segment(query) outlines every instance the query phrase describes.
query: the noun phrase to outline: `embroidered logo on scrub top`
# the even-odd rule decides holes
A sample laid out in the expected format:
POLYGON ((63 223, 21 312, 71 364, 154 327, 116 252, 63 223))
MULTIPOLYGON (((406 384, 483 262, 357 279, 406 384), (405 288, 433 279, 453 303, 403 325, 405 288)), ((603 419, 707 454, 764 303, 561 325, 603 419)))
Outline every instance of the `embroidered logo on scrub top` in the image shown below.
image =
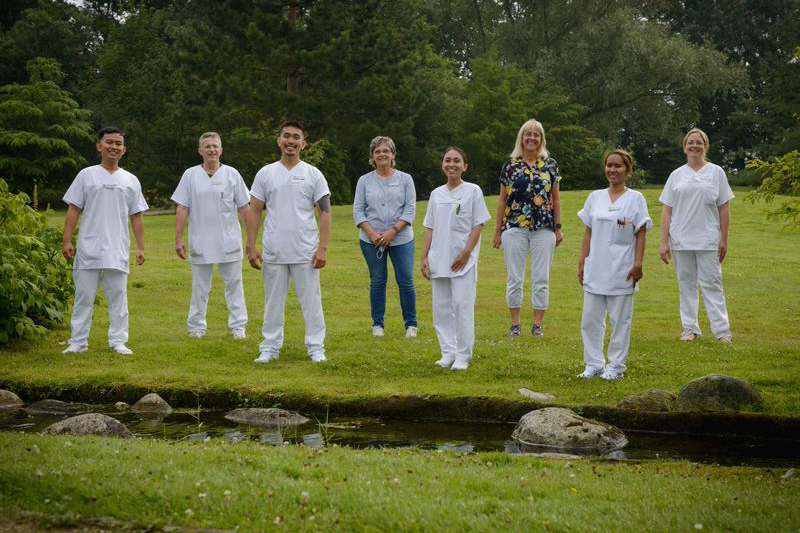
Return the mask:
POLYGON ((293 183, 298 183, 302 182, 305 178, 305 176, 301 175, 292 175, 290 178, 293 183))
POLYGON ((120 187, 120 185, 116 183, 107 183, 109 184, 104 184, 103 187, 105 189, 119 189, 120 187))

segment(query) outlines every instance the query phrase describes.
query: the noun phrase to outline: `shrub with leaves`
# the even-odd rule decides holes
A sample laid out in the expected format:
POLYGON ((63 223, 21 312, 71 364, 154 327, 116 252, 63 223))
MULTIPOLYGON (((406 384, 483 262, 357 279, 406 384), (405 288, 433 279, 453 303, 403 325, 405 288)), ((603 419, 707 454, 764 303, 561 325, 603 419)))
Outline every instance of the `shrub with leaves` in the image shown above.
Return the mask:
POLYGON ((45 214, 34 211, 28 204, 30 200, 25 193, 11 194, 5 180, 0 179, 0 345, 14 338, 29 338, 43 333, 45 329, 62 321, 72 289, 72 280, 69 267, 61 254, 62 231, 53 226, 48 226, 45 214))

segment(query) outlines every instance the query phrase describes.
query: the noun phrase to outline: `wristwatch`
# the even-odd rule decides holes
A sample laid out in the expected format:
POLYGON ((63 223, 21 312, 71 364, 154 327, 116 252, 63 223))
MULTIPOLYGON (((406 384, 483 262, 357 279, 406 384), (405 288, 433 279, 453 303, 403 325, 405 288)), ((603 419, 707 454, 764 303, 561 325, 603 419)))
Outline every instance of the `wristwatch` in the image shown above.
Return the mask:
POLYGON ((555 229, 560 229, 562 228, 562 224, 560 223, 555 223, 555 229))

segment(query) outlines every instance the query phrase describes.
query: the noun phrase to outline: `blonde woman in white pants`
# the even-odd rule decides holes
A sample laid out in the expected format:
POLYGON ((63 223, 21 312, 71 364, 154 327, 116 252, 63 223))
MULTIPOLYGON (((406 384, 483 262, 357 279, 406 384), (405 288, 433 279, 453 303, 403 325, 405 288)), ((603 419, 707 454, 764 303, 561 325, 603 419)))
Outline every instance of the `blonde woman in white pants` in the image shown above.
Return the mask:
POLYGON ((463 181, 462 175, 467 169, 466 154, 459 147, 449 147, 444 154, 442 168, 447 178, 447 183, 432 192, 423 224, 425 228, 424 242, 421 255, 421 270, 424 277, 432 281, 433 322, 442 355, 435 365, 454 370, 466 370, 473 355, 474 337, 474 307, 476 298, 477 264, 480 248, 480 234, 484 224, 490 217, 479 186, 463 181))
POLYGON ((664 204, 661 216, 661 238, 660 257, 666 263, 674 256, 680 292, 680 311, 682 327, 681 341, 694 341, 701 333, 698 320, 698 284, 701 289, 712 332, 717 340, 730 343, 732 338, 722 283, 721 264, 726 255, 730 220, 729 203, 734 197, 724 170, 706 159, 709 142, 707 135, 698 128, 692 128, 683 140, 683 148, 688 162, 671 173, 659 199, 664 204))
POLYGON ((600 377, 609 380, 622 378, 625 372, 630 340, 634 293, 638 290, 637 283, 643 277, 642 266, 645 247, 645 235, 652 227, 645 200, 641 193, 628 189, 625 185, 634 165, 628 151, 617 149, 606 153, 604 161, 605 174, 609 184, 609 188, 591 192, 578 216, 586 225, 578 267, 578 278, 584 289, 584 304, 581 328, 584 350, 585 370, 577 377, 584 378, 600 377), (603 345, 605 332, 607 314, 613 328, 608 348, 608 364, 605 364, 603 345))

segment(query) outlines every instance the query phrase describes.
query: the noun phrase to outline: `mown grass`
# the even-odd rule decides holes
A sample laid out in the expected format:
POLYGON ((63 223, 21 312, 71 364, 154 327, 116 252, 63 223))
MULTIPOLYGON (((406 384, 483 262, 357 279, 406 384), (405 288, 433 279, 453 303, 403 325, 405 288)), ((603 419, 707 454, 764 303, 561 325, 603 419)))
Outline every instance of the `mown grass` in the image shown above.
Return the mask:
MULTIPOLYGON (((251 363, 257 353, 264 302, 260 273, 244 265, 245 289, 250 320, 247 341, 234 343, 229 336, 220 278, 215 275, 208 315, 209 331, 205 339, 188 339, 185 324, 190 294, 190 267, 173 253, 173 215, 145 217, 147 261, 143 267, 133 267, 129 281, 130 343, 136 355, 126 358, 111 353, 106 346, 107 311, 104 304, 97 306, 88 353, 68 356, 59 354, 68 335, 68 323, 40 339, 14 343, 0 350, 0 384, 22 383, 52 389, 84 385, 109 386, 128 384, 152 389, 179 388, 197 391, 233 389, 248 393, 281 392, 319 398, 359 398, 401 394, 426 394, 518 398, 519 387, 555 394, 557 403, 616 404, 624 395, 655 387, 677 392, 686 381, 714 372, 734 375, 751 381, 764 393, 766 413, 800 415, 800 366, 797 361, 800 336, 800 233, 784 231, 778 222, 765 220, 762 207, 743 202, 744 190, 732 204, 732 224, 728 256, 722 269, 735 342, 727 346, 712 339, 701 304, 701 324, 706 334, 694 343, 679 343, 678 291, 673 269, 658 260, 660 189, 644 190, 656 226, 649 235, 641 290, 636 299, 628 374, 620 381, 580 380, 574 376, 583 368, 580 329, 582 291, 576 279, 576 266, 583 228, 576 215, 588 193, 579 191, 562 193, 565 242, 557 249, 551 279, 551 304, 545 318, 545 338, 531 338, 528 326, 522 339, 507 338, 509 320, 505 303, 505 271, 501 252, 491 247, 492 220, 483 233, 478 285, 475 358, 468 371, 456 373, 433 366, 440 353, 431 323, 431 285, 416 272, 420 336, 405 340, 394 279, 390 279, 385 338, 370 336, 368 273, 360 252, 349 206, 335 206, 328 265, 322 272, 323 303, 328 327, 326 364, 312 365, 304 352, 302 315, 293 292, 288 300, 285 343, 280 360, 263 366, 251 363)), ((419 257, 425 202, 419 202, 415 227, 419 257)), ((522 321, 531 323, 527 297, 522 321)), ((497 198, 489 197, 486 202, 493 214, 497 198)))
POLYGON ((414 450, 350 450, 339 448, 312 449, 301 447, 218 442, 192 443, 0 434, 0 511, 40 513, 62 523, 81 517, 105 516, 130 521, 141 526, 185 525, 254 531, 598 531, 793 531, 800 528, 800 481, 797 476, 784 478, 784 470, 743 467, 716 467, 675 461, 625 462, 594 460, 553 460, 496 453, 463 454, 414 450))

